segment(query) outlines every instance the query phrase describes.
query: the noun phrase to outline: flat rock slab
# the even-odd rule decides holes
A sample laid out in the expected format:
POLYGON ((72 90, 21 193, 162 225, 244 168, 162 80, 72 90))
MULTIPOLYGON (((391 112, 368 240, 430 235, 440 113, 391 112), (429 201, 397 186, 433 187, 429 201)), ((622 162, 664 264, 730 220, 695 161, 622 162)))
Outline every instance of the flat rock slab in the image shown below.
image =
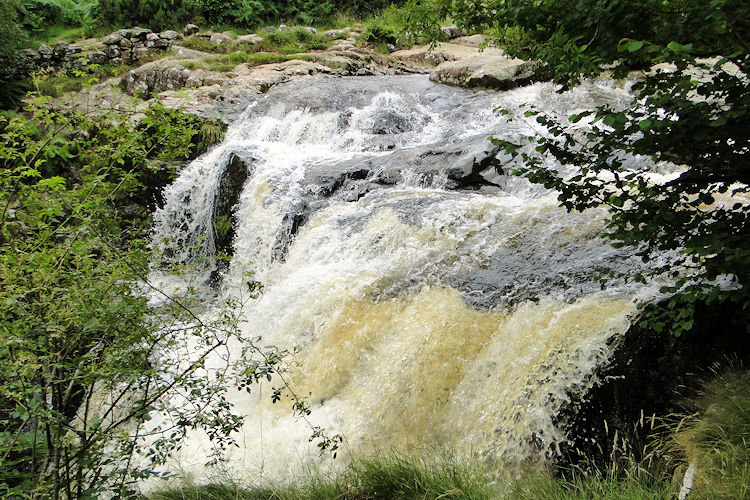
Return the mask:
POLYGON ((430 80, 441 83, 452 85, 470 87, 479 87, 503 90, 527 84, 532 78, 538 64, 513 58, 500 54, 490 54, 485 51, 472 56, 453 61, 447 61, 440 64, 430 72, 430 80))
MULTIPOLYGON (((478 48, 466 45, 454 43, 439 43, 432 47, 428 45, 422 46, 417 46, 410 49, 395 51, 390 56, 401 61, 417 64, 436 66, 446 61, 455 61, 475 56, 480 53, 478 48)), ((503 51, 496 48, 487 48, 481 53, 491 55, 502 55, 503 51)))

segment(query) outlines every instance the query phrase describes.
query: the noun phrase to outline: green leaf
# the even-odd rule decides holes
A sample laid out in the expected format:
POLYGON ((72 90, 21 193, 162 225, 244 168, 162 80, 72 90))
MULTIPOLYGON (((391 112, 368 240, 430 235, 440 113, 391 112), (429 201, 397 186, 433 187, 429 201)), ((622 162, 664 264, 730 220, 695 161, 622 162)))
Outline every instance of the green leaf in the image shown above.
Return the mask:
POLYGON ((641 41, 631 41, 627 46, 627 50, 632 53, 637 51, 641 49, 644 45, 645 44, 641 41))

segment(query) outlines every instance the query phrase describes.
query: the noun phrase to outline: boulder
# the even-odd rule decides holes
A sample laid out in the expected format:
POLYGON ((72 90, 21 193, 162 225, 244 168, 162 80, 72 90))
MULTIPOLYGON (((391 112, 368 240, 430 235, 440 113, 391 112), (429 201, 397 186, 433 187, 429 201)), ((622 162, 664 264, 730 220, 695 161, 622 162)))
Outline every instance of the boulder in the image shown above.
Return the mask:
POLYGON ((119 57, 123 53, 122 52, 119 47, 115 46, 116 45, 110 45, 105 51, 106 55, 110 58, 115 58, 119 57))
POLYGON ((151 30, 146 28, 142 28, 137 26, 129 30, 130 34, 129 38, 133 40, 145 41, 148 34, 153 32, 151 30))
POLYGON ((307 26, 300 28, 302 29, 310 33, 310 34, 314 34, 314 35, 318 33, 316 28, 308 26, 307 26))
POLYGON ((241 35, 237 37, 237 38, 233 40, 234 43, 239 44, 244 43, 252 45, 256 45, 262 42, 263 38, 256 34, 248 34, 246 35, 241 35))
POLYGON ((351 28, 347 27, 342 29, 333 29, 325 31, 323 34, 326 37, 334 39, 344 38, 348 37, 349 33, 351 32, 351 28))
POLYGON ((227 36, 226 34, 222 33, 213 33, 210 37, 210 41, 218 45, 225 43, 231 43, 233 40, 231 36, 227 36))
POLYGON ((121 40, 125 37, 126 30, 119 30, 102 37, 101 41, 106 45, 118 45, 121 40))
POLYGON ((158 32, 158 37, 161 39, 166 40, 173 41, 177 40, 181 38, 181 35, 177 32, 173 30, 166 30, 159 33, 158 32))
POLYGON ((103 51, 92 51, 87 54, 90 63, 95 64, 101 65, 107 63, 109 59, 108 55, 103 51))
POLYGON ((441 27, 441 33, 449 40, 451 40, 466 35, 467 33, 465 29, 459 28, 455 25, 449 25, 441 27))
POLYGON ((133 42, 130 40, 132 39, 124 38, 122 39, 121 39, 118 45, 122 48, 126 48, 125 49, 129 48, 133 46, 133 42))
MULTIPOLYGON (((451 43, 439 43, 432 47, 428 45, 418 46, 409 49, 397 51, 391 54, 395 58, 401 61, 435 66, 446 61, 454 61, 469 58, 475 56, 479 53, 477 48, 451 43)), ((489 48, 484 51, 484 55, 502 55, 502 51, 495 48, 489 48)))
POLYGON ((50 58, 53 54, 53 49, 49 47, 49 46, 45 44, 41 44, 37 49, 38 54, 43 58, 50 58))
POLYGON ((183 32, 185 36, 190 36, 194 34, 197 34, 200 30, 198 26, 194 24, 187 24, 184 28, 183 32))
POLYGON ((475 34, 473 35, 465 36, 461 36, 456 38, 452 40, 452 43, 473 47, 485 46, 487 42, 487 36, 480 34, 475 34))
POLYGON ((160 37, 158 34, 154 33, 150 33, 146 35, 146 41, 154 41, 159 39, 160 37))
POLYGON ((430 80, 446 84, 470 87, 479 87, 497 89, 507 89, 528 83, 533 77, 537 64, 496 54, 480 53, 474 56, 453 61, 443 62, 430 72, 430 80))

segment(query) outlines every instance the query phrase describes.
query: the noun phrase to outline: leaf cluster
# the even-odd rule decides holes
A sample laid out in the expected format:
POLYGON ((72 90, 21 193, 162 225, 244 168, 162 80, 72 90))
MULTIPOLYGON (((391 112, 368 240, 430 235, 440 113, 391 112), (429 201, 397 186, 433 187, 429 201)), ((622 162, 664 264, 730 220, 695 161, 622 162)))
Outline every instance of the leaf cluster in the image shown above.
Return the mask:
MULTIPOLYGON (((630 1, 603 2, 592 0, 516 0, 483 2, 475 9, 474 1, 429 2, 439 8, 439 15, 453 15, 460 24, 472 27, 518 28, 524 35, 507 48, 511 54, 543 62, 542 74, 562 84, 561 91, 579 82, 582 76, 600 74, 607 63, 618 77, 640 68, 631 103, 623 109, 602 107, 569 117, 549 116, 531 108, 518 118, 530 120, 541 131, 526 144, 497 141, 509 154, 523 158, 524 166, 515 172, 558 192, 560 204, 572 211, 607 205, 610 214, 605 233, 615 246, 630 246, 651 266, 651 277, 669 278, 662 292, 676 295, 664 313, 644 317, 656 330, 667 329, 679 334, 691 329, 694 302, 733 301, 744 311, 750 306, 750 205, 747 197, 750 181, 747 158, 750 151, 750 126, 745 118, 750 110, 750 47, 747 42, 750 31, 750 7, 746 3, 720 0, 630 1), (554 159, 562 168, 549 168, 546 159, 554 159)), ((635 273, 633 279, 646 282, 647 276, 635 273)))

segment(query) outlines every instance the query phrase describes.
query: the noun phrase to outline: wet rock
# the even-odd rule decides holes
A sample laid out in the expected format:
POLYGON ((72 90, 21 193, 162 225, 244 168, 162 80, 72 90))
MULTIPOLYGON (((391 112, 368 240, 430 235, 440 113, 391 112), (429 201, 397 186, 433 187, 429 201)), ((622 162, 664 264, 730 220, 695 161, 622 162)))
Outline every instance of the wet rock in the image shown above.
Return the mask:
POLYGON ((413 128, 410 117, 403 115, 393 110, 382 110, 377 113, 370 131, 371 133, 379 135, 388 134, 397 134, 409 131, 413 128))
POLYGON ((309 219, 313 212, 305 202, 301 202, 292 207, 290 211, 285 214, 281 222, 281 226, 273 245, 272 250, 272 260, 284 262, 289 247, 300 229, 309 219))
POLYGON ((183 32, 185 36, 190 36, 196 34, 200 31, 200 29, 197 25, 193 24, 188 24, 184 27, 183 32))
POLYGON ((446 185, 446 189, 466 189, 475 190, 485 186, 498 186, 500 185, 489 178, 488 171, 501 175, 503 175, 502 162, 497 156, 500 151, 500 147, 491 145, 482 151, 471 153, 457 162, 447 170, 447 175, 448 181, 446 185))
POLYGON ((235 211, 243 188, 248 178, 252 175, 257 157, 250 152, 234 152, 230 157, 220 179, 218 188, 214 198, 214 208, 212 224, 216 254, 232 255, 236 224, 235 211))

